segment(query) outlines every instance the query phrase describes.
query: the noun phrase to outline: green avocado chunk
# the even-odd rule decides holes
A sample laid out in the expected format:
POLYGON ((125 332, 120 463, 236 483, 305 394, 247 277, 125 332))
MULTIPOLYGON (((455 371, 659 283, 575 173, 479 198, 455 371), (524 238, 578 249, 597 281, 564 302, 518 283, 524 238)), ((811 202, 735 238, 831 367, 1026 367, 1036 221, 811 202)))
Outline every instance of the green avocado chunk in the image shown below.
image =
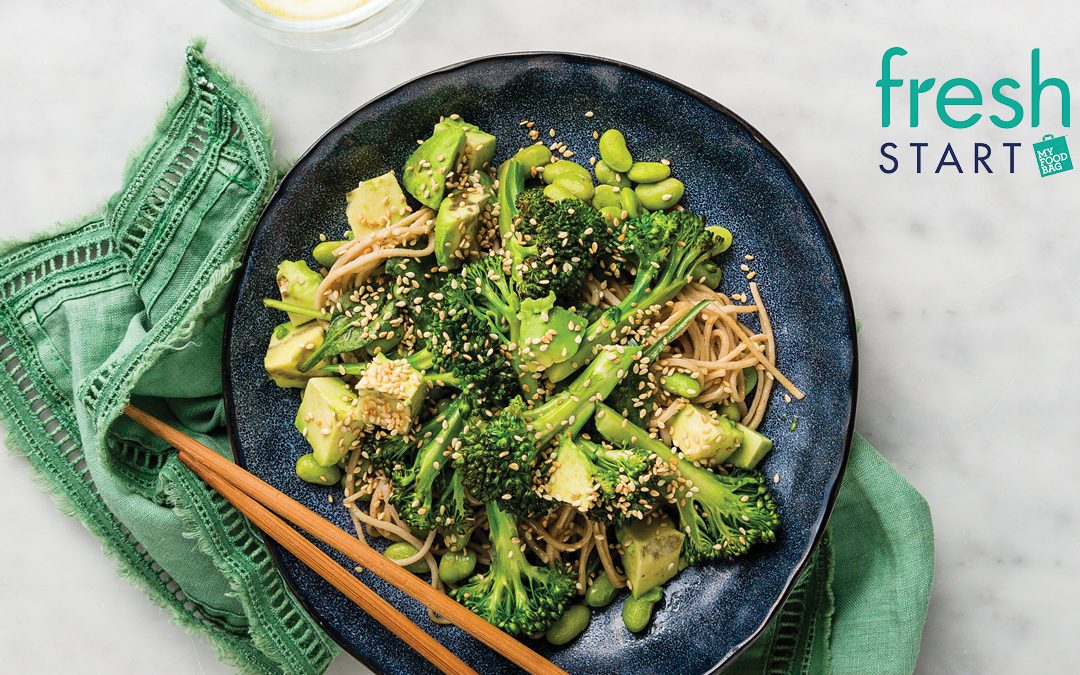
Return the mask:
POLYGON ((405 359, 391 359, 382 354, 377 354, 364 371, 357 384, 357 408, 359 417, 365 423, 383 428, 396 433, 408 433, 424 401, 428 388, 423 372, 414 367, 405 359))
MULTIPOLYGON (((276 279, 282 301, 308 308, 314 308, 316 290, 324 278, 318 272, 310 269, 306 261, 294 261, 284 260, 279 265, 276 279)), ((310 316, 305 316, 289 312, 290 322, 299 326, 314 319, 310 316)))
MULTIPOLYGON (((277 326, 272 335, 264 360, 264 367, 274 382, 281 388, 303 388, 312 375, 300 371, 297 366, 322 344, 325 336, 325 329, 321 324, 313 322, 300 327, 290 322, 277 326)), ((326 361, 320 361, 315 367, 325 365, 326 361)))
POLYGON ((542 369, 567 360, 575 354, 580 342, 580 336, 587 326, 587 322, 572 311, 555 305, 556 297, 554 292, 542 298, 521 300, 519 315, 521 322, 521 346, 527 363, 542 369))
POLYGON ((592 462, 570 435, 566 433, 561 440, 555 455, 555 469, 548 478, 545 489, 548 495, 560 502, 571 505, 582 512, 587 512, 594 504, 598 496, 594 478, 596 469, 592 462))
POLYGON ((618 529, 615 535, 622 549, 621 558, 631 592, 634 597, 638 597, 667 582, 679 572, 679 558, 685 535, 677 529, 669 517, 658 513, 649 518, 618 529))
POLYGON ((404 195, 392 170, 384 174, 362 182, 347 195, 346 217, 355 237, 360 237, 390 226, 402 219, 408 212, 408 206, 404 195))
POLYGON ((337 377, 318 377, 308 380, 295 420, 295 426, 312 447, 314 458, 319 465, 327 467, 336 465, 357 443, 363 428, 357 413, 357 397, 349 385, 337 377))
POLYGON ((438 134, 443 129, 449 127, 456 127, 465 132, 465 144, 462 150, 462 156, 465 170, 471 172, 481 169, 494 158, 496 147, 496 137, 481 130, 477 127, 455 116, 451 116, 443 119, 434 126, 434 133, 438 134))
POLYGON ((669 426, 672 444, 680 450, 688 460, 707 463, 720 463, 727 459, 742 443, 742 434, 734 422, 711 411, 690 403, 680 410, 672 419, 669 426))
POLYGON ((440 266, 457 267, 469 258, 471 251, 476 250, 477 232, 481 215, 493 192, 490 179, 482 172, 477 171, 472 173, 462 187, 455 188, 440 204, 434 227, 435 257, 440 266))
POLYGON ((412 152, 405 165, 402 179, 406 190, 421 203, 437 210, 445 194, 448 175, 457 166, 457 162, 466 142, 466 132, 458 125, 444 125, 412 152))
POLYGON ((739 448, 727 458, 727 462, 737 467, 747 469, 754 469, 757 465, 772 448, 773 444, 771 440, 760 433, 741 424, 735 423, 742 435, 742 442, 739 448))

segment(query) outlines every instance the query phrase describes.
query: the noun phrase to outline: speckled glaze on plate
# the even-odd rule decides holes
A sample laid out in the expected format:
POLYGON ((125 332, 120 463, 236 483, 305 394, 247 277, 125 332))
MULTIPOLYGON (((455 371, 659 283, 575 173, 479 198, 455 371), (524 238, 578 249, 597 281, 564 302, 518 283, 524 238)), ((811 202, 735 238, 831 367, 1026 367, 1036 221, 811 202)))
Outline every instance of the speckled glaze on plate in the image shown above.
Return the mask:
MULTIPOLYGON (((776 386, 762 431, 776 442, 761 470, 780 479, 771 486, 783 520, 778 543, 759 547, 741 560, 687 569, 669 584, 652 626, 638 636, 621 625, 621 599, 603 611, 594 611, 590 627, 578 640, 559 649, 538 640, 534 647, 572 673, 703 673, 722 666, 753 640, 785 598, 822 531, 838 486, 853 428, 857 365, 853 312, 842 266, 819 210, 790 166, 758 132, 717 102, 663 77, 624 64, 588 56, 552 53, 498 55, 458 64, 420 77, 375 99, 338 123, 297 162, 269 203, 251 240, 227 321, 224 372, 228 423, 238 463, 343 528, 352 528, 336 489, 305 484, 294 475, 294 460, 308 449, 292 425, 300 391, 275 388, 263 371, 262 359, 272 328, 284 318, 262 307, 260 298, 276 296, 275 271, 279 260, 309 257, 320 233, 345 232, 344 195, 362 179, 400 168, 418 138, 426 137, 440 114, 457 113, 499 138, 498 162, 529 141, 520 120, 535 120, 547 143, 549 127, 584 160, 597 153, 592 131, 615 127, 623 131, 637 160, 671 159, 674 175, 687 183, 685 205, 733 231, 734 247, 724 258, 726 293, 746 291, 746 283, 738 268, 749 253, 774 326, 781 369, 809 395, 803 402, 784 403, 782 389, 776 386)), ((428 672, 431 668, 409 648, 288 554, 269 542, 282 573, 305 606, 342 647, 375 670, 388 673, 428 672)), ((481 673, 513 672, 513 666, 455 627, 435 626, 419 605, 365 571, 360 577, 481 673)))

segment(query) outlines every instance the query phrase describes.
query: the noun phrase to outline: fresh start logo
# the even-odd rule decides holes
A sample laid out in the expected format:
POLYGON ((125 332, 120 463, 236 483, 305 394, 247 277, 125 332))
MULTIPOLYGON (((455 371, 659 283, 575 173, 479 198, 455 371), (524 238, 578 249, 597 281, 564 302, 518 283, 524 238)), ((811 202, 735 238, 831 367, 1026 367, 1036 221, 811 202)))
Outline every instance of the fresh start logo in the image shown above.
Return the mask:
MULTIPOLYGON (((899 59, 909 53, 901 47, 890 47, 882 56, 881 77, 875 84, 881 91, 881 125, 886 129, 893 127, 893 102, 905 103, 903 119, 909 129, 920 128, 921 101, 933 101, 937 121, 952 129, 968 129, 980 124, 991 125, 1000 129, 1016 129, 1026 121, 1033 130, 1044 125, 1044 97, 1048 102, 1049 126, 1071 127, 1071 101, 1069 87, 1062 78, 1043 76, 1040 49, 1032 49, 1028 87, 1013 77, 1002 77, 991 85, 987 94, 974 80, 962 77, 950 78, 938 85, 935 77, 905 79, 894 73, 902 63, 899 59), (1060 103, 1060 118, 1056 114, 1056 103, 1060 103)), ((982 141, 960 143, 948 142, 942 147, 933 148, 929 142, 914 141, 905 144, 889 141, 882 143, 880 169, 884 174, 907 173, 964 173, 987 174, 1005 171, 1013 175, 1021 164, 1028 167, 1024 141, 1010 141, 994 144, 982 141)), ((1046 133, 1032 145, 1038 175, 1045 177, 1072 170, 1073 166, 1065 135, 1046 133)))

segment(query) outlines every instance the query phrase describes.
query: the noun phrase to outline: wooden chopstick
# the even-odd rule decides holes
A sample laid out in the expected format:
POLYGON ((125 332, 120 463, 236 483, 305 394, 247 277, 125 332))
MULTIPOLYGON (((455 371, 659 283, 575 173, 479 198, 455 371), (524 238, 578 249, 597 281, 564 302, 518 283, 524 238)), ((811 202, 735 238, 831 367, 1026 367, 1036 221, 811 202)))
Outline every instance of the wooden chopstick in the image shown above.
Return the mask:
POLYGON ((249 498, 340 552, 445 618, 524 670, 541 675, 568 675, 565 671, 519 641, 478 616, 448 596, 386 558, 380 553, 204 445, 145 412, 128 404, 124 411, 129 417, 191 458, 207 470, 235 487, 249 498))
POLYGON ((475 671, 394 607, 285 522, 182 449, 178 457, 201 478, 232 504, 261 530, 270 536, 380 623, 402 639, 442 672, 466 675, 477 675, 475 671))

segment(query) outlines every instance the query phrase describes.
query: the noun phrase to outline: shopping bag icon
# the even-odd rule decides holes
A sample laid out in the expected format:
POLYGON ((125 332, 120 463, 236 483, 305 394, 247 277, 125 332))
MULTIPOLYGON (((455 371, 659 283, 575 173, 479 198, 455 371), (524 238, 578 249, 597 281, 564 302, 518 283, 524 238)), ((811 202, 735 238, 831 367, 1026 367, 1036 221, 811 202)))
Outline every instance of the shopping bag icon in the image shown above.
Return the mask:
POLYGON ((1067 145, 1065 136, 1055 137, 1051 134, 1043 135, 1043 140, 1033 145, 1038 164, 1040 175, 1044 177, 1073 169, 1071 157, 1067 145))

